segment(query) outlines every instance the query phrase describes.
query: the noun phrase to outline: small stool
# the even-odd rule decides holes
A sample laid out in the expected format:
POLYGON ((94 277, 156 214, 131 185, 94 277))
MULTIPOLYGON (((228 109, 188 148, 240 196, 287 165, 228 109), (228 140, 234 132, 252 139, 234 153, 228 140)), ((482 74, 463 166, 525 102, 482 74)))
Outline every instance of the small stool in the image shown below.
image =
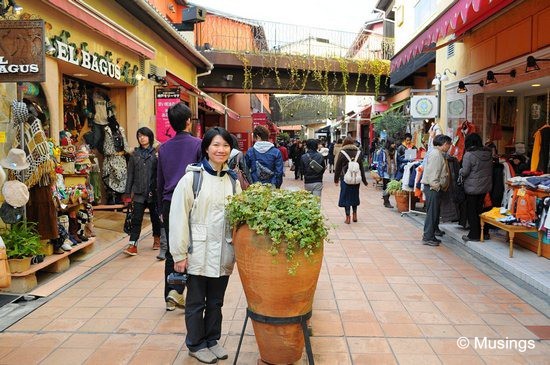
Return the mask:
POLYGON ((292 317, 274 317, 266 316, 255 313, 248 308, 247 307, 244 323, 234 361, 233 365, 237 364, 239 354, 247 324, 249 316, 251 319, 261 323, 276 325, 291 324, 301 324, 302 331, 304 336, 305 346, 309 364, 314 365, 314 361, 307 324, 307 320, 311 318, 312 314, 311 311, 303 315, 292 317))

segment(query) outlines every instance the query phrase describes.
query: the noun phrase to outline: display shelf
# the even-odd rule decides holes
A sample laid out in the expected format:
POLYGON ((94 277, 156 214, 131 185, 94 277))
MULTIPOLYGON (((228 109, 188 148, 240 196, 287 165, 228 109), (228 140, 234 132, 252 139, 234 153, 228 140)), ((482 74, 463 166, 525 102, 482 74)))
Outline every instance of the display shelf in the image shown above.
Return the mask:
POLYGON ((95 242, 95 238, 91 237, 85 242, 80 243, 72 247, 71 251, 66 251, 62 254, 55 254, 50 256, 46 256, 43 262, 31 265, 30 269, 23 272, 11 274, 12 278, 17 277, 25 276, 36 273, 36 272, 45 268, 64 258, 81 250, 91 245, 95 242))

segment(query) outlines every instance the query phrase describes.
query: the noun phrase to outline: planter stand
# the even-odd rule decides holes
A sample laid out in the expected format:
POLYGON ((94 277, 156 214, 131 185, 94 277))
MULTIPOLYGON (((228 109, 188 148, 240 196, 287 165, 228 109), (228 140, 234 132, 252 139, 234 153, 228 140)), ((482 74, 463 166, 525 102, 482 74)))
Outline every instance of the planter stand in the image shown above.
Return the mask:
POLYGON ((309 331, 307 327, 307 320, 311 318, 312 314, 311 311, 303 315, 292 317, 273 317, 262 315, 255 313, 248 308, 247 307, 243 328, 240 337, 233 365, 236 365, 240 351, 249 316, 253 320, 262 323, 273 325, 300 324, 304 336, 305 346, 309 364, 314 365, 314 360, 309 335, 309 331))

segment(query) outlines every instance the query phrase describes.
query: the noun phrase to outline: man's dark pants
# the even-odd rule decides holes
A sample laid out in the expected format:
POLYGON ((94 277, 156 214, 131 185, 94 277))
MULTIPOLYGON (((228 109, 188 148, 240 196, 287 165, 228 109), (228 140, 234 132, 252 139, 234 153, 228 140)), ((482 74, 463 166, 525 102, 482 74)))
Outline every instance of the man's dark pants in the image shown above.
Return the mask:
POLYGON ((166 253, 165 266, 164 294, 165 300, 170 290, 177 290, 178 293, 182 294, 184 290, 184 286, 178 285, 171 285, 167 283, 166 279, 170 273, 175 272, 174 267, 174 261, 172 256, 170 252, 169 237, 169 215, 170 211, 171 201, 164 200, 162 205, 162 209, 163 223, 165 229, 168 245, 166 253))
POLYGON ((440 208, 440 192, 430 189, 429 186, 425 186, 423 190, 426 198, 426 216, 424 225, 423 240, 435 240, 435 231, 439 230, 440 208))

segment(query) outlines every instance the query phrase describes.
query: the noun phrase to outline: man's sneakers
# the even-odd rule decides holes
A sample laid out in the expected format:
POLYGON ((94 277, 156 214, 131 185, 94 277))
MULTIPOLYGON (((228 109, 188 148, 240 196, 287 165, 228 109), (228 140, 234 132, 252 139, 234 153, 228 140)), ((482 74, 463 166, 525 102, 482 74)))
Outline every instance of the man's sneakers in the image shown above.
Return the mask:
POLYGON ((218 361, 218 357, 208 348, 204 348, 195 352, 189 351, 189 356, 195 358, 199 361, 203 363, 212 364, 216 363, 218 361))
POLYGON ((171 301, 167 301, 166 304, 166 311, 174 311, 176 309, 176 305, 172 302, 171 301))
POLYGON ((168 303, 172 303, 175 306, 179 308, 185 308, 185 300, 183 294, 179 294, 176 290, 170 290, 166 299, 167 305, 167 310, 174 310, 172 309, 168 309, 168 303))
POLYGON ((226 349, 217 343, 215 346, 209 348, 209 349, 217 358, 218 359, 223 360, 228 358, 228 353, 226 349))
POLYGON ((433 239, 422 239, 422 241, 423 245, 434 246, 439 246, 441 242, 442 241, 434 237, 433 239))
POLYGON ((126 254, 130 256, 134 256, 137 255, 137 246, 133 245, 134 244, 130 244, 122 251, 126 254))
POLYGON ((439 229, 437 230, 435 230, 434 235, 436 236, 440 236, 440 237, 446 234, 445 233, 445 232, 439 229))

